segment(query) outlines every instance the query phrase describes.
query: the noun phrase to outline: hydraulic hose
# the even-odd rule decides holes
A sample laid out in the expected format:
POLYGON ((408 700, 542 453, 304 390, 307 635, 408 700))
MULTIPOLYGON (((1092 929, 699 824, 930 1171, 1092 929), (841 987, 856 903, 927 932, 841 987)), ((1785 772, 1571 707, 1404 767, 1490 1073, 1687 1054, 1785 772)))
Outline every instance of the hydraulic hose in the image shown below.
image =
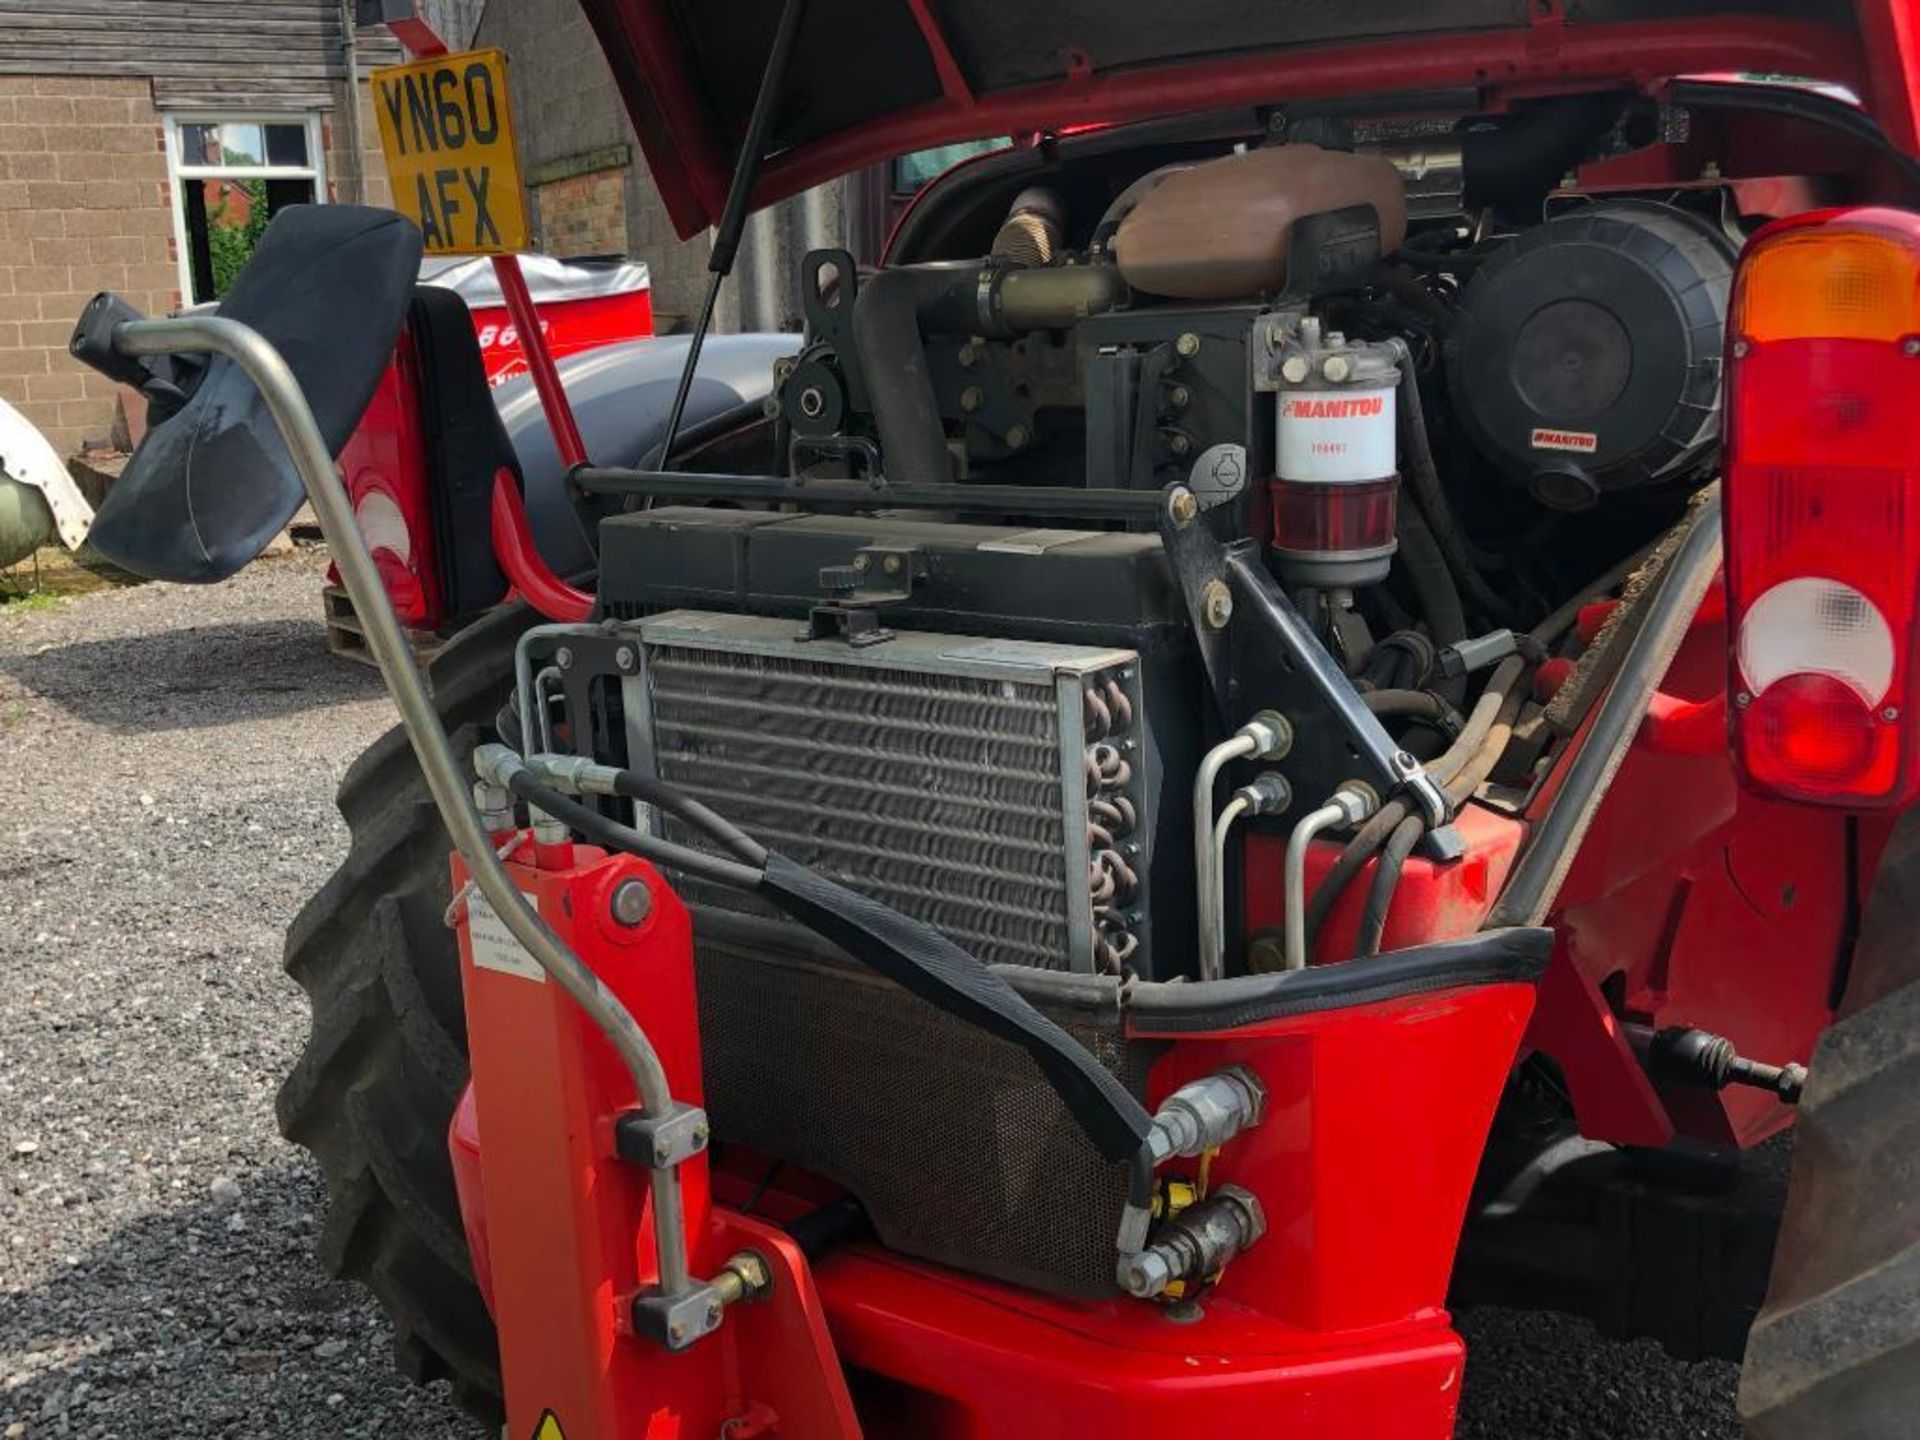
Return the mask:
POLYGON ((1511 616, 1511 606, 1491 589, 1475 564, 1445 494, 1432 450, 1412 354, 1404 340, 1397 337, 1387 342, 1396 352, 1400 374, 1397 408, 1397 428, 1405 478, 1461 595, 1498 623, 1505 623, 1511 616))
POLYGON ((1354 877, 1373 857, 1394 830, 1410 813, 1410 806, 1398 799, 1389 801, 1354 834, 1314 891, 1306 912, 1306 951, 1310 954, 1329 915, 1354 877))
POLYGON ((1380 689, 1362 693, 1360 698, 1367 709, 1377 716, 1423 719, 1444 725, 1457 722, 1459 717, 1453 706, 1438 694, 1426 690, 1406 689, 1380 689))
POLYGON ((512 793, 574 829, 591 841, 608 849, 634 854, 687 876, 734 889, 753 891, 760 886, 762 875, 759 869, 649 836, 609 818, 542 782, 514 756, 512 764, 492 763, 488 777, 504 785, 512 793))
POLYGON ((1503 200, 1525 197, 1549 190, 1586 155, 1599 136, 1621 116, 1626 98, 1617 93, 1579 96, 1543 101, 1485 128, 1469 129, 1460 134, 1465 203, 1472 208, 1503 200))
POLYGON ((1372 957, 1380 952, 1386 922, 1406 860, 1425 831, 1425 823, 1421 817, 1409 815, 1395 825, 1383 848, 1369 888, 1356 939, 1356 957, 1372 957))

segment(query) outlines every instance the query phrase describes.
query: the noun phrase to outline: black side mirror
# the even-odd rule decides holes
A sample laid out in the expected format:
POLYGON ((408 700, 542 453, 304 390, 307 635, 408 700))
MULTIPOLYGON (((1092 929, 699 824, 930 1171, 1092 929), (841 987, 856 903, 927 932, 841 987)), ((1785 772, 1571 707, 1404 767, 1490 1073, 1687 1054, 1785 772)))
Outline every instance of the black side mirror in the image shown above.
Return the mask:
MULTIPOLYGON (((89 537, 94 547, 115 563, 148 578, 200 583, 225 579, 253 559, 296 512, 305 491, 261 395, 234 363, 219 355, 200 363, 134 360, 112 350, 112 328, 139 315, 118 298, 104 293, 90 302, 73 334, 72 353, 104 373, 142 389, 154 403, 149 430, 101 506, 89 537)), ((285 358, 306 397, 330 452, 337 455, 361 419, 395 347, 416 280, 423 241, 416 226, 395 212, 345 205, 290 206, 276 215, 217 313, 258 330, 285 358)))

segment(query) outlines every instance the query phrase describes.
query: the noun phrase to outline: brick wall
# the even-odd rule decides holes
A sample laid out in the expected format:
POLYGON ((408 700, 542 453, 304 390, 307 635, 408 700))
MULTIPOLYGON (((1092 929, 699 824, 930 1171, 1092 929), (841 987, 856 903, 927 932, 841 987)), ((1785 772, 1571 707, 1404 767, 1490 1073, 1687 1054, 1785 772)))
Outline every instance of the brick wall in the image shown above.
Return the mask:
POLYGON ((673 232, 648 173, 609 68, 577 0, 516 0, 485 5, 473 44, 503 48, 509 56, 509 78, 523 168, 545 245, 559 244, 551 230, 547 194, 561 177, 576 174, 582 158, 621 149, 630 157, 621 188, 626 222, 617 243, 593 248, 623 252, 646 262, 651 270, 655 315, 663 329, 694 314, 706 283, 707 240, 704 234, 684 243, 673 232))
POLYGON ((358 175, 361 185, 360 204, 385 208, 391 205, 391 191, 386 177, 371 82, 363 79, 359 87, 358 104, 360 151, 357 156, 351 151, 349 130, 344 117, 345 81, 334 84, 335 110, 323 119, 323 142, 326 150, 325 167, 332 199, 343 202, 353 198, 352 176, 358 175))
POLYGON ((544 252, 561 257, 626 253, 628 240, 626 203, 627 169, 612 166, 529 185, 535 204, 536 243, 544 252))
POLYGON ((178 303, 168 181, 161 125, 144 78, 0 77, 0 394, 22 411, 63 454, 109 434, 115 386, 69 359, 65 344, 83 305, 97 291, 111 288, 148 313, 163 313, 178 303))

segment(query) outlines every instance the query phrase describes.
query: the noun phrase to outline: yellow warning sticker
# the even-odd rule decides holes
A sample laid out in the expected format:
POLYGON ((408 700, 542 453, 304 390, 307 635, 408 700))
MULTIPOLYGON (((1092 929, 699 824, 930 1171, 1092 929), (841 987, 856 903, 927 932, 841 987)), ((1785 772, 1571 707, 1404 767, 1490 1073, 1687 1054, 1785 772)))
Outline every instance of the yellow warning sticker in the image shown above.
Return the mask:
POLYGON ((381 140, 396 208, 421 227, 428 254, 498 254, 526 250, 529 242, 503 51, 484 50, 436 57, 411 64, 376 70, 371 76, 381 140))
POLYGON ((557 1417, 550 1409, 544 1413, 533 1435, 531 1440, 566 1440, 557 1417))

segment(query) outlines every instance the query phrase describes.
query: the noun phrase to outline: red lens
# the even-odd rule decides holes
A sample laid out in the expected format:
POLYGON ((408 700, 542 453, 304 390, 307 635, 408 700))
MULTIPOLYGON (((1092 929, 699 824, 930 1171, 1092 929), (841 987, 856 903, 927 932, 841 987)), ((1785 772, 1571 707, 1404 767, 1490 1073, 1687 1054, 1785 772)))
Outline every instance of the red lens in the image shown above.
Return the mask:
POLYGON ((1850 686, 1830 675, 1800 674, 1778 681, 1753 700, 1745 726, 1744 760, 1755 778, 1784 790, 1809 794, 1884 790, 1891 782, 1897 747, 1884 742, 1896 739, 1850 686))

